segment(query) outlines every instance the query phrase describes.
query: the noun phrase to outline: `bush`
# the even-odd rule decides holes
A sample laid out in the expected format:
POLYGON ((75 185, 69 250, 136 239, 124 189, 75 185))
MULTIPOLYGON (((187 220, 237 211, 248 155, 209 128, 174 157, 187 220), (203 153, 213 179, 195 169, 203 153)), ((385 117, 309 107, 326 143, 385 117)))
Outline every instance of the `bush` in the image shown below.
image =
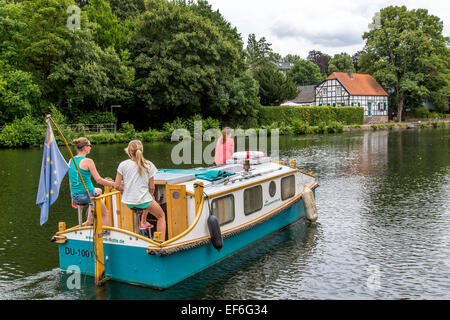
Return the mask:
POLYGON ((414 114, 416 118, 428 118, 430 116, 430 112, 427 107, 423 106, 423 107, 416 108, 414 111, 414 114))
POLYGON ((318 125, 318 133, 325 133, 327 129, 327 126, 325 122, 320 122, 318 125))
POLYGON ((327 130, 327 132, 330 133, 339 133, 343 132, 343 129, 344 127, 342 123, 337 121, 333 121, 328 125, 327 130))
POLYGON ((186 125, 183 119, 182 119, 178 117, 173 121, 171 123, 167 122, 163 124, 163 135, 165 139, 169 139, 170 141, 173 131, 175 131, 177 129, 186 129, 186 125))
POLYGON ((117 121, 115 117, 111 112, 107 111, 101 112, 103 111, 91 111, 91 112, 83 114, 75 118, 73 122, 75 123, 92 124, 105 124, 114 123, 117 121))
POLYGON ((312 126, 318 126, 321 122, 328 124, 334 121, 340 122, 344 125, 363 124, 364 120, 364 109, 361 107, 331 107, 327 106, 313 107, 299 107, 281 106, 277 107, 269 106, 260 107, 259 117, 260 121, 260 125, 266 125, 275 122, 284 123, 292 125, 292 120, 297 119, 301 120, 312 126))
POLYGON ((21 119, 15 119, 12 123, 5 126, 0 134, 0 146, 5 147, 11 147, 15 148, 22 147, 37 146, 43 143, 45 138, 45 126, 39 126, 33 118, 29 115, 21 119))
POLYGON ((439 114, 437 112, 433 112, 429 114, 429 118, 431 118, 435 119, 440 118, 439 114))
POLYGON ((394 123, 388 123, 387 125, 386 123, 386 127, 390 130, 394 130, 392 129, 396 126, 395 125, 394 123))
POLYGON ((292 130, 294 134, 299 135, 308 133, 309 126, 308 125, 305 121, 298 119, 293 119, 292 122, 292 130))
POLYGON ((126 139, 131 140, 136 139, 136 131, 133 124, 128 123, 130 122, 126 122, 121 124, 121 128, 119 131, 124 133, 126 139))

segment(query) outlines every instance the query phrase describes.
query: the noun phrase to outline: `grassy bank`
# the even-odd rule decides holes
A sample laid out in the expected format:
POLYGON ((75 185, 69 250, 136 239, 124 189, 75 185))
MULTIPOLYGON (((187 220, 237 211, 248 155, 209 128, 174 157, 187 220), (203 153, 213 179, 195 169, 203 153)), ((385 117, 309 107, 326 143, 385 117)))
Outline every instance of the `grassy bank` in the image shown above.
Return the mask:
MULTIPOLYGON (((170 123, 165 123, 161 130, 151 129, 144 131, 137 131, 132 124, 124 123, 118 131, 114 132, 104 130, 97 133, 93 133, 86 130, 76 130, 64 124, 59 125, 69 144, 73 139, 84 136, 88 137, 93 144, 100 144, 127 143, 133 139, 138 139, 144 142, 170 141, 175 129, 185 129, 192 137, 197 124, 198 131, 201 125, 202 136, 207 130, 214 129, 220 130, 222 126, 219 121, 211 118, 203 119, 198 115, 187 119, 177 119, 170 123)), ((308 134, 320 134, 350 132, 360 131, 395 130, 414 128, 437 128, 450 127, 450 119, 395 123, 377 124, 354 124, 346 125, 339 121, 319 122, 315 125, 311 125, 305 121, 294 117, 289 124, 282 122, 273 122, 267 125, 262 124, 257 128, 250 128, 234 127, 235 135, 256 134, 263 130, 269 134, 276 129, 280 135, 287 135, 296 136, 308 134)), ((31 117, 26 117, 6 126, 0 134, 0 148, 16 148, 41 147, 45 138, 45 126, 37 125, 31 117)), ((63 144, 62 139, 56 134, 57 144, 63 144)))

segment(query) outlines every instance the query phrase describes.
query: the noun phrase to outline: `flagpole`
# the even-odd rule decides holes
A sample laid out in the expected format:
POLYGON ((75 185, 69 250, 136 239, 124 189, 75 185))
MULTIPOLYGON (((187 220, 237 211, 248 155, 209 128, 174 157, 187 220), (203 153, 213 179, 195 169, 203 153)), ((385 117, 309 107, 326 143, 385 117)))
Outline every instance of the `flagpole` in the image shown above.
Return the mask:
POLYGON ((47 115, 47 123, 49 119, 53 124, 57 130, 63 140, 70 154, 72 160, 74 164, 82 183, 82 184, 89 199, 91 199, 91 198, 86 186, 80 171, 77 165, 72 152, 64 136, 57 125, 51 117, 51 115, 47 115))
MULTIPOLYGON (((98 199, 94 205, 95 209, 94 219, 95 217, 94 228, 94 241, 95 249, 94 247, 95 257, 95 282, 97 286, 101 286, 108 279, 105 276, 105 272, 103 244, 102 234, 103 232, 102 224, 102 220, 101 205, 98 199)), ((92 200, 80 172, 70 148, 64 136, 54 121, 51 117, 51 115, 47 115, 47 124, 49 119, 53 124, 62 138, 69 152, 82 183, 87 195, 91 202, 92 200)))

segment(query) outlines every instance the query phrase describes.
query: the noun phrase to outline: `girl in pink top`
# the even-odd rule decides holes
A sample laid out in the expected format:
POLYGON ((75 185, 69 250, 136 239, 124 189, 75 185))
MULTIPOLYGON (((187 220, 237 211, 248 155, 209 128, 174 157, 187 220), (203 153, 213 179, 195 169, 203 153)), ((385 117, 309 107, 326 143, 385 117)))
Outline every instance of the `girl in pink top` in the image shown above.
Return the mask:
POLYGON ((215 156, 214 160, 217 165, 226 163, 226 160, 231 159, 232 155, 234 152, 234 139, 230 136, 232 136, 232 129, 228 127, 225 127, 222 131, 222 135, 217 141, 215 152, 215 156))

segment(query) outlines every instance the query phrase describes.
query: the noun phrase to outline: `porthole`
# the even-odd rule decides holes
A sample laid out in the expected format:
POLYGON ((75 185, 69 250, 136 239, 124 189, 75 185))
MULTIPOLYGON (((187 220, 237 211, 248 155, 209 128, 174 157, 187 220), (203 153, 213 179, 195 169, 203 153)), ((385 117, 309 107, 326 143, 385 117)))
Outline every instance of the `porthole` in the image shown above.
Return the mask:
POLYGON ((275 181, 271 181, 269 185, 269 193, 270 197, 274 197, 276 192, 276 185, 275 181))
POLYGON ((180 197, 180 193, 176 191, 175 190, 172 194, 173 198, 176 200, 178 200, 180 197))

